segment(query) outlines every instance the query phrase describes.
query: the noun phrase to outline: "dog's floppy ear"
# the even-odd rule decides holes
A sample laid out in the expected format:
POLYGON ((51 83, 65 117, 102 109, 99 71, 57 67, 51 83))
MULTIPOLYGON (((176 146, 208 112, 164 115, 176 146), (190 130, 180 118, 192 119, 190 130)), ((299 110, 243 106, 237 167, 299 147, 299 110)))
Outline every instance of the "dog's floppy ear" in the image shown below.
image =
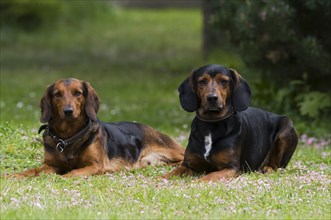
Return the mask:
POLYGON ((83 94, 85 98, 85 111, 87 115, 92 121, 96 121, 97 120, 97 116, 96 116, 99 109, 99 103, 100 101, 98 95, 88 82, 82 82, 83 86, 83 94))
POLYGON ((187 79, 182 82, 178 89, 179 93, 179 95, 180 103, 183 109, 189 112, 193 112, 197 110, 198 108, 198 103, 197 96, 194 90, 194 71, 187 79))
POLYGON ((245 79, 241 77, 241 76, 236 70, 232 69, 230 69, 231 74, 232 72, 233 77, 232 77, 234 81, 232 99, 232 104, 235 111, 242 111, 246 110, 249 106, 251 98, 251 90, 249 85, 245 79))
POLYGON ((40 121, 41 123, 45 123, 49 122, 50 118, 51 118, 52 112, 51 98, 54 85, 55 84, 48 86, 48 88, 46 90, 44 95, 41 99, 40 103, 41 115, 40 121))

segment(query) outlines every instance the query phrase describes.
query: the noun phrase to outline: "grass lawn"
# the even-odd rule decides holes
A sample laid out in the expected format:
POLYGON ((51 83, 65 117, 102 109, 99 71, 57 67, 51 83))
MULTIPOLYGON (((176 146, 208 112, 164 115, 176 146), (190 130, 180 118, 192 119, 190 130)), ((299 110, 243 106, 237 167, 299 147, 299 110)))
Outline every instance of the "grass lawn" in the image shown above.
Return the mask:
POLYGON ((24 169, 40 165, 43 158, 43 150, 37 130, 40 125, 39 101, 47 85, 61 78, 74 77, 89 81, 99 94, 102 102, 98 117, 104 121, 137 121, 148 124, 174 137, 185 146, 187 142, 192 115, 181 110, 178 100, 177 87, 193 68, 209 63, 219 63, 230 66, 244 66, 237 56, 221 53, 207 61, 203 60, 200 55, 201 21, 200 11, 194 10, 129 10, 119 9, 107 15, 88 20, 76 27, 65 25, 34 33, 18 33, 9 29, 1 30, 1 80, 0 109, 1 113, 0 134, 1 206, 0 219, 244 219, 331 219, 331 154, 330 145, 319 147, 318 140, 309 139, 301 142, 287 169, 267 176, 256 173, 245 174, 237 178, 217 183, 201 183, 194 177, 166 181, 157 177, 172 169, 168 167, 155 167, 86 178, 63 179, 56 175, 42 176, 19 181, 4 177, 4 173, 18 172, 24 169))

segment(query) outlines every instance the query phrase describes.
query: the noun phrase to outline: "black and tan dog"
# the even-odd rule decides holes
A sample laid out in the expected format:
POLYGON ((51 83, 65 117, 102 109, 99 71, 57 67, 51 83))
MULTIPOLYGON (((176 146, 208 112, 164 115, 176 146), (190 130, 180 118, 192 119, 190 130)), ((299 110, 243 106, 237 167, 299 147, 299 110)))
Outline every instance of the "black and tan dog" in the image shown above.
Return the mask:
POLYGON ((180 85, 179 89, 181 106, 188 112, 192 112, 196 111, 196 116, 193 121, 191 127, 191 132, 188 145, 185 152, 183 163, 172 171, 164 176, 166 179, 172 176, 189 175, 196 173, 207 173, 201 180, 210 181, 215 181, 224 178, 236 177, 241 172, 258 170, 267 173, 286 167, 295 151, 298 140, 297 135, 290 119, 285 116, 281 116, 256 108, 248 107, 250 102, 251 94, 250 86, 236 71, 220 65, 208 65, 197 69, 180 85))
POLYGON ((171 164, 175 164, 183 161, 184 148, 168 136, 146 125, 128 122, 110 123, 105 123, 98 121, 96 115, 99 108, 99 98, 95 91, 88 82, 81 81, 76 79, 60 80, 48 87, 40 102, 41 112, 41 122, 48 123, 41 127, 40 131, 45 130, 43 134, 44 148, 44 160, 41 167, 28 170, 21 173, 13 174, 18 178, 30 176, 37 176, 41 173, 56 173, 66 177, 85 176, 119 171, 124 169, 137 168, 141 168, 148 165, 171 164))

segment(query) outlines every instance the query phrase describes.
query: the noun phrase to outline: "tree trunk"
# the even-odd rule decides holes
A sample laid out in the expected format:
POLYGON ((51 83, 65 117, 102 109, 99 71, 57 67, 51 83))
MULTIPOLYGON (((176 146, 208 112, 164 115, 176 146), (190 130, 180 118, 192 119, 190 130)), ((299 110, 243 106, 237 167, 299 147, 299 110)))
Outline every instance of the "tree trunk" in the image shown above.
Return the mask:
POLYGON ((203 39, 202 46, 203 54, 204 58, 207 58, 208 54, 210 51, 212 47, 213 43, 213 36, 211 24, 212 6, 212 1, 214 0, 202 0, 203 20, 203 39))

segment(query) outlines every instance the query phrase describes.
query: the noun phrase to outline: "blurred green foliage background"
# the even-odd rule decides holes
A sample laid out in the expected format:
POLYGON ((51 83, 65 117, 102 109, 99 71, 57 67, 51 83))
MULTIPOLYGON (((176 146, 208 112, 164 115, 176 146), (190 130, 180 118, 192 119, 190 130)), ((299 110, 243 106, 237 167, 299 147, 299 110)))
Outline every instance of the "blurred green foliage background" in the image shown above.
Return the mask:
POLYGON ((254 0, 240 1, 210 0, 205 2, 204 7, 205 15, 208 11, 207 21, 205 25, 209 26, 208 38, 207 51, 220 50, 220 49, 236 51, 242 59, 250 73, 254 72, 256 77, 250 81, 255 89, 254 104, 260 106, 265 106, 278 112, 286 112, 300 117, 300 120, 311 121, 331 121, 331 91, 330 87, 331 77, 331 0, 308 0, 304 1, 290 0, 254 0))
MULTIPOLYGON (((325 78, 317 82, 310 77, 318 72, 296 72, 283 63, 272 63, 274 57, 269 54, 269 64, 265 59, 265 53, 270 52, 270 43, 277 49, 296 42, 302 46, 302 57, 308 58, 297 63, 313 66, 319 61, 321 68, 329 68, 328 56, 329 49, 312 36, 301 41, 293 40, 292 28, 302 24, 295 24, 291 21, 303 16, 289 7, 282 1, 245 1, 245 5, 240 1, 205 1, 214 10, 206 11, 206 7, 186 8, 139 9, 122 7, 114 1, 43 1, 13 0, 0 2, 1 48, 1 92, 0 97, 1 123, 9 122, 38 128, 39 115, 39 101, 47 85, 61 78, 74 77, 89 81, 101 97, 102 103, 98 118, 104 121, 137 121, 149 124, 177 135, 189 130, 192 115, 183 111, 179 106, 177 88, 192 70, 202 65, 213 63, 221 64, 234 68, 250 82, 253 90, 253 105, 281 114, 286 114, 293 118, 299 132, 320 136, 329 136, 331 128, 330 121, 331 96, 329 87, 324 85, 330 77, 330 72, 323 73, 325 78), (206 13, 211 13, 212 18, 211 27, 217 39, 208 50, 202 47, 206 13), (268 42, 260 40, 261 33, 268 34, 268 42), (274 6, 283 17, 273 13, 274 6), (292 39, 285 42, 278 39, 281 38, 292 39), (310 50, 313 45, 317 45, 315 51, 310 50), (290 26, 280 18, 289 21, 290 26), (314 53, 324 56, 317 58, 314 53)), ((317 5, 314 10, 330 7, 330 3, 310 0, 317 5)), ((330 17, 329 10, 324 10, 319 15, 328 19, 320 21, 325 23, 330 17)))

